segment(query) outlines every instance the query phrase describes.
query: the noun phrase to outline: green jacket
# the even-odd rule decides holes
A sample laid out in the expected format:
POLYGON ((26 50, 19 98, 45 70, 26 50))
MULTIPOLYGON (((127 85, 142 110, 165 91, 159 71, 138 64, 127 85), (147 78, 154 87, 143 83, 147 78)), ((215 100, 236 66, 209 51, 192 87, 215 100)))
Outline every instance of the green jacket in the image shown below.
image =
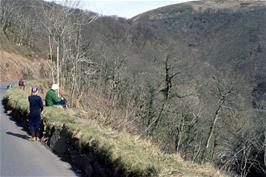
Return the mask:
POLYGON ((46 106, 51 106, 55 105, 61 100, 57 95, 55 90, 50 89, 47 93, 46 95, 45 102, 46 106))

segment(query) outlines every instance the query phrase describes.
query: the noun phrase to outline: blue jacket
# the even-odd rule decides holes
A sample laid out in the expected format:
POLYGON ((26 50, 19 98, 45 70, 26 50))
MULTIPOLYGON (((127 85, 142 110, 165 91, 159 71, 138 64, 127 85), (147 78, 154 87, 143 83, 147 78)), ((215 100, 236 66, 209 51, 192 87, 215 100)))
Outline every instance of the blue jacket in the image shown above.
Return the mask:
POLYGON ((28 97, 30 110, 30 114, 40 114, 43 109, 43 102, 41 97, 37 95, 33 95, 28 97))

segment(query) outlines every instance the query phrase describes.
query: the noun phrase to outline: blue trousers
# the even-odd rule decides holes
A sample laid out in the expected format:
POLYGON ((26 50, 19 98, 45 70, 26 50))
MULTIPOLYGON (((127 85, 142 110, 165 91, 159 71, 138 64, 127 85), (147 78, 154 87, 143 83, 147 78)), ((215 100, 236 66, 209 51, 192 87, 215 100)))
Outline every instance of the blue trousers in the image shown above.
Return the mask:
POLYGON ((61 105, 64 107, 66 107, 66 103, 67 104, 65 99, 62 99, 56 104, 61 105))

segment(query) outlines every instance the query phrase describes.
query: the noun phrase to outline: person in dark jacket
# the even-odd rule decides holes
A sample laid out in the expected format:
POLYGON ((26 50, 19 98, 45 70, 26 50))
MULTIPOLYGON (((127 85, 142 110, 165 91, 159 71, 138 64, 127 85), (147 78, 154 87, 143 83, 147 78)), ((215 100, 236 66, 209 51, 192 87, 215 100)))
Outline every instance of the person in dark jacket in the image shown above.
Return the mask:
POLYGON ((20 88, 21 89, 25 90, 25 84, 23 79, 20 79, 18 83, 18 84, 20 88))
POLYGON ((59 88, 57 84, 53 84, 51 88, 47 93, 45 98, 45 102, 46 106, 61 105, 64 107, 66 107, 66 100, 62 98, 60 98, 58 97, 56 92, 59 88))
POLYGON ((43 110, 43 102, 41 97, 39 96, 38 95, 38 89, 37 87, 33 87, 31 91, 32 95, 28 97, 30 111, 29 116, 29 129, 32 136, 31 141, 39 140, 39 133, 41 117, 41 113, 43 110))

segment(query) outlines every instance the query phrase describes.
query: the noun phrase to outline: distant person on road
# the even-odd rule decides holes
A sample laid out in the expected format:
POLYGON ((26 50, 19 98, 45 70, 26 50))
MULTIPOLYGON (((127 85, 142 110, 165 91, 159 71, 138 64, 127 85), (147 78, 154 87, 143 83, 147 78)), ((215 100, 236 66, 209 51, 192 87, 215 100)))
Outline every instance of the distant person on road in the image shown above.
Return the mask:
POLYGON ((28 97, 29 105, 30 109, 29 118, 29 129, 32 137, 31 140, 33 141, 37 140, 38 142, 39 138, 40 125, 41 117, 41 113, 43 109, 43 102, 41 97, 39 96, 38 95, 38 89, 37 87, 33 87, 31 91, 31 96, 28 97))
POLYGON ((57 84, 53 84, 51 88, 47 93, 45 99, 45 105, 47 106, 62 105, 65 109, 66 107, 66 100, 64 98, 60 98, 56 95, 58 94, 55 92, 59 90, 59 86, 57 84))
POLYGON ((24 91, 25 87, 25 84, 23 79, 20 79, 18 83, 18 84, 21 90, 22 88, 24 91))

